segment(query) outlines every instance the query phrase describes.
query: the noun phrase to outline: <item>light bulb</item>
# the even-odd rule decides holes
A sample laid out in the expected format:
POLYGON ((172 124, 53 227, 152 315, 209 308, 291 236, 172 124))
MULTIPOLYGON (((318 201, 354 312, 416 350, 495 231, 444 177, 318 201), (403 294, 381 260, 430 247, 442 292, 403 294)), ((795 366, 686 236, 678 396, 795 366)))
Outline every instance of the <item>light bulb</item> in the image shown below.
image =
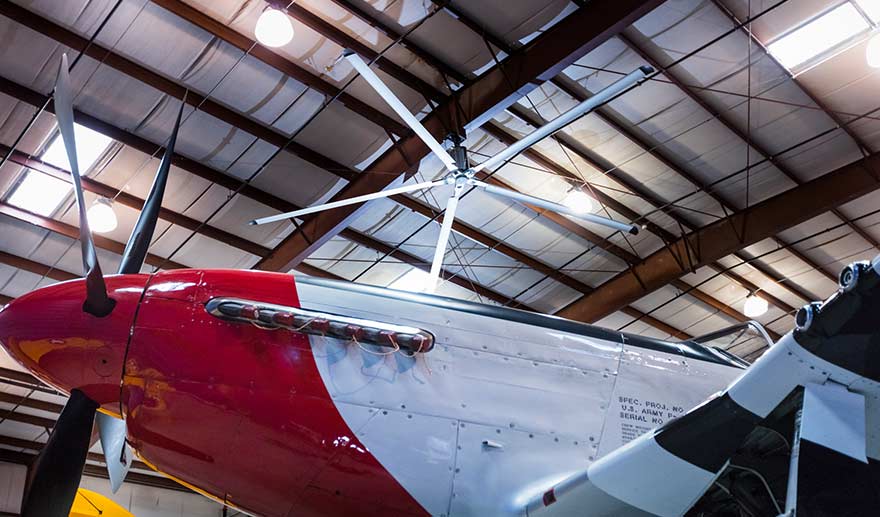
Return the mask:
POLYGON ((91 230, 98 233, 105 233, 116 229, 118 223, 116 215, 111 205, 111 201, 105 198, 100 198, 88 209, 87 214, 88 223, 91 230))
POLYGON ((761 316, 767 312, 768 308, 768 304, 766 300, 753 294, 746 298, 744 306, 744 313, 746 317, 753 318, 761 316))
POLYGON ((563 201, 563 204, 574 212, 584 214, 591 212, 593 209, 593 201, 591 197, 579 189, 572 189, 563 201))
POLYGON ((413 268, 393 282, 388 288, 419 293, 427 291, 431 284, 431 278, 430 274, 418 269, 413 268))
POLYGON ((873 68, 880 68, 880 33, 872 37, 869 41, 866 48, 866 60, 868 65, 873 68))
POLYGON ((290 42, 294 36, 294 31, 290 21, 286 14, 276 9, 267 8, 260 16, 256 24, 255 31, 255 36, 259 42, 268 47, 280 47, 290 42))

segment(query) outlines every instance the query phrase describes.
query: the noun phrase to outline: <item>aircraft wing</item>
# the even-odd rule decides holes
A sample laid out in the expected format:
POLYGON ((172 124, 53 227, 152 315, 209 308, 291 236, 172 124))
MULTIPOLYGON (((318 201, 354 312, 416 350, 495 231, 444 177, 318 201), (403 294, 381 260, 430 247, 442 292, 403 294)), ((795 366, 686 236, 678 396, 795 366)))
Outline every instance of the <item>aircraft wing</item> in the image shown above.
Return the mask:
POLYGON ((772 512, 750 513, 754 515, 842 515, 839 504, 847 504, 858 515, 872 514, 877 503, 877 463, 872 458, 880 458, 870 426, 866 437, 866 422, 877 423, 880 386, 880 265, 880 256, 871 263, 856 263, 842 272, 840 290, 825 302, 809 304, 796 316, 796 329, 784 336, 725 390, 684 415, 636 439, 596 461, 586 469, 534 495, 520 514, 553 517, 585 515, 614 517, 646 515, 677 516, 686 514, 710 490, 730 490, 719 482, 734 457, 759 428, 774 427, 770 422, 786 422, 789 434, 774 429, 785 449, 782 472, 782 489, 774 494, 769 482, 762 478, 772 501, 766 504, 772 512), (852 475, 852 482, 837 481, 852 475))

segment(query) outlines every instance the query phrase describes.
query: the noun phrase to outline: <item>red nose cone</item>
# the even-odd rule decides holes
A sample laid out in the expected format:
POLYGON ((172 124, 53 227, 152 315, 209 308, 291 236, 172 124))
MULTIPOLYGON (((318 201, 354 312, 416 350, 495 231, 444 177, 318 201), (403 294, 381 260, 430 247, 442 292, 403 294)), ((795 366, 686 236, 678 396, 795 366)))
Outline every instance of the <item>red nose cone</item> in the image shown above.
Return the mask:
POLYGON ((123 362, 130 332, 143 289, 148 279, 148 275, 120 275, 106 278, 109 295, 117 302, 112 314, 102 318, 95 317, 82 310, 85 294, 85 284, 83 280, 64 282, 36 290, 15 300, 0 311, 0 341, 13 358, 40 379, 66 392, 76 388, 112 411, 117 411, 123 362))

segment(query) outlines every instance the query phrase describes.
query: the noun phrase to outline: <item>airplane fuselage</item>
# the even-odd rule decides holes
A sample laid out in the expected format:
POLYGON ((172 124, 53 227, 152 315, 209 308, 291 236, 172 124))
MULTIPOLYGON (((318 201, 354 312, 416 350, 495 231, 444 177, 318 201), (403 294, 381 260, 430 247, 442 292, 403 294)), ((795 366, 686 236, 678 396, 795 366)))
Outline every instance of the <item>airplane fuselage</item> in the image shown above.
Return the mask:
MULTIPOLYGON (((355 285, 255 271, 183 270, 106 278, 112 296, 124 300, 109 318, 70 322, 77 309, 76 283, 55 285, 56 299, 70 299, 70 308, 39 316, 45 324, 7 344, 14 357, 44 380, 64 390, 79 388, 109 411, 125 415, 129 441, 145 463, 199 491, 257 516, 361 515, 522 515, 524 504, 542 490, 642 434, 691 409, 743 373, 741 364, 713 350, 696 345, 663 342, 521 311, 355 285), (420 328, 434 336, 433 350, 421 353, 371 346, 357 340, 327 337, 221 317, 206 310, 207 303, 222 297, 420 328), (106 328, 103 336, 87 329, 106 328)), ((28 296, 13 303, 28 305, 28 296)))

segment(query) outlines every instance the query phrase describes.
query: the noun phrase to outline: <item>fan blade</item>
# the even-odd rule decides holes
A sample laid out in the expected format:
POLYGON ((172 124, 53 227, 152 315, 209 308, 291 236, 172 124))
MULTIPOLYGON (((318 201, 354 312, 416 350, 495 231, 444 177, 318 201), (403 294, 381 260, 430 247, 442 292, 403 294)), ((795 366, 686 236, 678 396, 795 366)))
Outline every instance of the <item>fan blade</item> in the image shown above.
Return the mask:
POLYGON ((483 189, 488 193, 526 203, 591 222, 609 227, 617 230, 635 235, 639 233, 639 227, 635 225, 616 221, 611 219, 587 213, 582 213, 572 209, 568 206, 546 200, 536 197, 491 185, 480 181, 471 181, 472 184, 483 189))
POLYGON ((443 261, 455 216, 460 196, 461 190, 457 188, 448 200, 442 223, 439 237, 437 242, 430 272, 429 282, 425 292, 430 293, 434 293, 438 284, 443 261))
POLYGON ((135 226, 126 245, 118 272, 122 274, 134 274, 139 273, 144 263, 158 219, 170 169, 179 128, 185 102, 181 102, 180 108, 167 146, 165 150, 152 186, 135 226))
POLYGON ((124 480, 131 466, 132 460, 131 450, 126 441, 126 428, 125 421, 102 413, 97 413, 97 421, 100 438, 113 493, 116 493, 124 480))
POLYGON ((293 218, 339 207, 365 202, 370 200, 388 197, 399 194, 431 188, 445 184, 446 180, 435 180, 437 181, 424 182, 381 191, 376 193, 353 197, 340 200, 281 214, 257 219, 250 222, 249 224, 256 225, 264 224, 293 218))
POLYGON ((566 126, 575 120, 641 82, 646 76, 654 71, 651 67, 643 66, 630 73, 577 105, 565 113, 539 128, 492 157, 474 167, 475 172, 497 166, 514 157, 524 150, 566 126))
POLYGON ((109 298, 89 226, 78 164, 74 130, 73 99, 71 91, 67 55, 63 53, 55 88, 54 103, 56 117, 71 169, 75 195, 79 213, 81 251, 86 280, 87 296, 83 306, 84 311, 99 317, 107 316, 115 305, 115 301, 109 298))
POLYGON ((444 164, 449 171, 457 171, 458 167, 451 156, 420 122, 369 67, 353 50, 346 50, 343 55, 359 73, 430 149, 444 164))
POLYGON ((21 511, 21 517, 67 517, 76 495, 87 456, 95 414, 98 405, 79 390, 73 389, 67 403, 62 411, 46 444, 31 467, 21 511))

